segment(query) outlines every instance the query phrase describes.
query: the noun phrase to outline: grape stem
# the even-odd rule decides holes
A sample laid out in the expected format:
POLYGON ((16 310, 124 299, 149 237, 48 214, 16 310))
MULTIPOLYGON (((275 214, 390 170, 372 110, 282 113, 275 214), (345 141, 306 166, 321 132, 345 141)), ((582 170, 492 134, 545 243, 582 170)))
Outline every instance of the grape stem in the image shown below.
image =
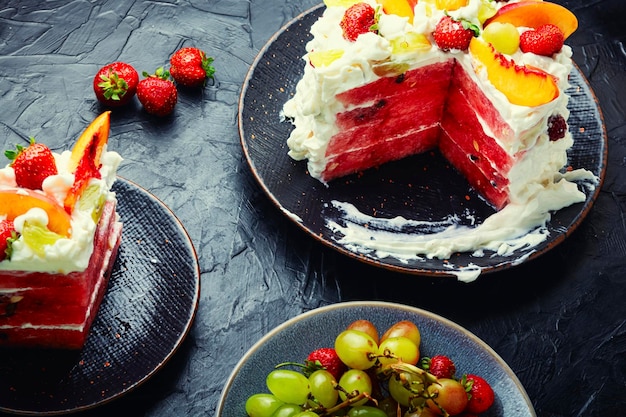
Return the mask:
MULTIPOLYGON (((363 392, 364 393, 359 393, 355 395, 350 396, 344 401, 336 405, 331 408, 325 410, 321 417, 331 416, 334 413, 344 408, 349 407, 354 404, 366 398, 371 401, 372 401, 376 404, 378 402, 367 393, 363 392)), ((340 389, 340 387, 337 388, 340 389)))

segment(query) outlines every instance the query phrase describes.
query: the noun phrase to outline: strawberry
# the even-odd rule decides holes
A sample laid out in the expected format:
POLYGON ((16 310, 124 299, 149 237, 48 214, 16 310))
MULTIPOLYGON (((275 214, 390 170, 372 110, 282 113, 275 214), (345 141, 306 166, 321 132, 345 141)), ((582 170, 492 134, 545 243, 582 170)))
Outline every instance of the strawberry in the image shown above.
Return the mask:
POLYGON ((158 116, 165 116, 172 113, 177 102, 177 91, 175 86, 170 79, 170 73, 161 67, 156 70, 154 74, 142 73, 146 78, 142 79, 138 84, 137 89, 137 97, 148 113, 158 116))
POLYGON ((13 242, 17 236, 14 226, 13 221, 9 220, 2 220, 0 223, 0 261, 6 259, 10 259, 11 255, 11 247, 13 242))
POLYGON ((170 70, 171 75, 178 84, 189 87, 196 87, 204 85, 206 78, 214 79, 215 68, 211 65, 215 59, 208 57, 204 51, 194 47, 186 47, 178 50, 174 53, 170 60, 171 65, 170 70))
POLYGON ((21 145, 17 145, 15 150, 11 150, 5 151, 5 155, 12 161, 10 165, 14 168, 16 182, 19 187, 37 190, 41 190, 43 181, 50 175, 56 175, 58 172, 53 154, 49 148, 44 144, 36 143, 34 138, 31 138, 29 146, 25 148, 21 145))
POLYGON ((548 133, 550 141, 555 141, 563 138, 568 130, 568 126, 566 121, 562 115, 558 114, 559 115, 554 115, 549 118, 547 123, 548 129, 548 133))
POLYGON ((534 30, 530 30, 523 32, 520 36, 520 49, 525 53, 532 53, 544 56, 551 56, 561 50, 564 44, 564 36, 560 29, 555 25, 549 24, 545 24, 534 30))
POLYGON ((444 355, 436 355, 431 358, 423 358, 421 362, 421 366, 430 373, 438 378, 453 378, 456 371, 456 367, 453 361, 448 357, 444 355))
POLYGON ((343 31, 343 37, 347 40, 355 42, 359 35, 372 31, 372 32, 376 32, 376 13, 373 7, 366 3, 356 3, 347 9, 340 23, 340 25, 343 31))
POLYGON ((461 378, 466 381, 464 384, 469 394, 469 401, 464 411, 475 414, 481 414, 491 407, 494 401, 495 397, 494 391, 488 382, 483 378, 477 375, 469 374, 461 378))
POLYGON ((139 79, 137 71, 129 64, 122 62, 113 62, 102 67, 96 74, 93 80, 93 88, 97 99, 105 105, 113 107, 121 106, 126 104, 134 97, 139 79))
POLYGON ((437 46, 444 51, 455 50, 459 50, 463 51, 468 49, 472 37, 477 36, 479 31, 476 25, 474 25, 464 20, 456 20, 446 14, 445 16, 441 18, 432 34, 437 46))
POLYGON ((338 381, 347 368, 345 364, 340 360, 334 348, 320 348, 311 352, 308 356, 305 363, 305 375, 309 374, 318 369, 324 369, 331 373, 335 378, 338 381))

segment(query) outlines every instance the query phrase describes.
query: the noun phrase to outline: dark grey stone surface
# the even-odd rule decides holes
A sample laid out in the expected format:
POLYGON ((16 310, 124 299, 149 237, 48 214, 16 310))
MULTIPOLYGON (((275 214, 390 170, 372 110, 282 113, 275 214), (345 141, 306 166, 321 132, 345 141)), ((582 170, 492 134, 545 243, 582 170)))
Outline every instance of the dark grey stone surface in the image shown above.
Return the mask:
POLYGON ((184 416, 213 415, 222 387, 236 361, 268 330, 297 314, 327 304, 351 300, 381 300, 399 302, 430 310, 463 325, 493 347, 519 376, 540 417, 623 416, 626 405, 626 241, 626 94, 626 27, 620 18, 626 11, 624 0, 559 0, 579 17, 580 29, 567 41, 574 48, 574 59, 595 92, 604 115, 609 141, 609 159, 605 182, 596 204, 578 229, 558 247, 530 262, 502 272, 485 275, 469 285, 451 279, 403 275, 359 263, 314 241, 283 215, 260 190, 243 157, 237 130, 238 99, 244 78, 258 51, 281 26, 318 3, 314 0, 261 0, 68 1, 4 0, 0 5, 0 143, 6 149, 33 136, 57 150, 66 149, 89 122, 104 109, 96 101, 91 88, 92 77, 100 66, 115 60, 125 60, 143 72, 167 64, 170 55, 181 46, 198 46, 214 57, 220 86, 214 98, 209 91, 181 90, 174 115, 161 121, 146 114, 137 102, 127 108, 113 110, 110 146, 125 158, 118 174, 144 187, 170 207, 187 229, 199 255, 202 285, 199 309, 191 332, 172 360, 147 382, 120 399, 87 412, 83 416, 184 416))

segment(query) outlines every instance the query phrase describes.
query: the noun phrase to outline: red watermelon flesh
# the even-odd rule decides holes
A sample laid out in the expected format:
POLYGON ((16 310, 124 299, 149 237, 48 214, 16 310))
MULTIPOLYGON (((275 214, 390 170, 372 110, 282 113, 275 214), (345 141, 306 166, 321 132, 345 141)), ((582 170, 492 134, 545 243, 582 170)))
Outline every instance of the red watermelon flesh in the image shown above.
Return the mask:
POLYGON ((498 189, 498 194, 508 194, 508 185, 507 174, 513 164, 513 160, 491 137, 484 133, 482 126, 476 115, 475 108, 467 97, 466 93, 456 77, 449 90, 446 111, 441 123, 443 133, 440 139, 440 150, 452 165, 465 175, 470 184, 480 193, 499 209, 506 205, 506 199, 503 203, 501 198, 493 199, 487 196, 494 194, 489 189, 494 187, 498 189), (450 151, 451 145, 443 142, 450 140, 459 151, 450 151), (469 169, 467 164, 471 164, 475 168, 469 169))
POLYGON ((403 136, 396 138, 392 138, 387 141, 380 141, 361 148, 338 154, 330 158, 327 162, 326 168, 322 175, 322 180, 327 181, 364 170, 394 160, 398 160, 413 155, 424 152, 434 147, 437 142, 439 134, 439 126, 435 126, 422 130, 408 133, 403 136))
POLYGON ((504 207, 508 202, 508 180, 494 171, 488 178, 464 151, 458 147, 454 141, 453 142, 445 131, 440 135, 439 145, 439 149, 442 154, 466 179, 470 185, 498 210, 504 207))
POLYGON ((437 144, 438 128, 450 79, 452 60, 409 71, 401 77, 391 77, 381 78, 374 82, 340 94, 336 97, 346 106, 347 110, 338 114, 336 123, 340 130, 331 140, 326 151, 327 167, 322 174, 322 180, 327 181, 431 149, 437 144))
POLYGON ((449 83, 453 67, 455 61, 451 60, 446 61, 411 70, 401 75, 380 78, 373 82, 341 93, 336 96, 337 100, 342 103, 345 107, 361 105, 378 101, 383 98, 389 97, 406 92, 408 90, 428 89, 432 88, 437 89, 440 84, 447 86, 449 83))
POLYGON ((408 71, 402 76, 385 77, 363 86, 339 94, 335 97, 347 108, 337 115, 336 122, 339 132, 331 138, 326 152, 327 164, 321 179, 326 182, 339 177, 361 171, 431 149, 438 146, 441 152, 481 195, 497 209, 503 208, 508 202, 508 172, 515 161, 490 134, 494 135, 505 143, 514 139, 514 133, 490 101, 455 59, 408 71), (483 126, 487 127, 491 134, 485 133, 483 126))
POLYGON ((0 272, 0 346, 34 346, 52 348, 78 349, 82 347, 105 292, 121 239, 121 224, 117 220, 114 202, 108 202, 105 206, 94 239, 94 248, 88 267, 85 271, 66 274, 55 274, 39 272, 0 272))
MULTIPOLYGON (((514 133, 509 125, 503 120, 501 115, 477 84, 473 80, 458 62, 455 66, 451 86, 452 89, 460 89, 463 93, 463 95, 467 101, 470 108, 483 119, 484 123, 488 126, 494 136, 501 140, 504 145, 516 139, 514 133)), ((448 105, 452 104, 455 99, 448 99, 448 105)))

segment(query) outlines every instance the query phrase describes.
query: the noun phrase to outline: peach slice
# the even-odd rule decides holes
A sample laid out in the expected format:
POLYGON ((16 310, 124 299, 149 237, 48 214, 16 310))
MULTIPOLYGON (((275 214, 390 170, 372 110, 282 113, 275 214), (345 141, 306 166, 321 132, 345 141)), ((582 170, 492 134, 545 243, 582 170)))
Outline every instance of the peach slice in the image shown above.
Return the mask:
POLYGON ((70 215, 55 201, 42 193, 31 190, 23 189, 4 189, 0 191, 0 216, 6 216, 7 219, 13 220, 18 216, 24 214, 31 208, 39 208, 45 211, 48 215, 48 229, 58 234, 65 236, 69 236, 70 232, 70 215))
POLYGON ((454 11, 462 7, 466 6, 469 2, 469 0, 435 0, 435 4, 438 10, 454 11))
POLYGON ((491 45, 477 38, 472 38, 469 49, 471 54, 486 69, 488 79, 497 89, 503 93, 512 104, 523 106, 535 107, 552 101, 559 95, 559 91, 556 78, 542 70, 525 66, 519 66, 494 49, 491 45))
POLYGON ((110 115, 111 111, 105 111, 90 123, 90 124, 79 137, 73 147, 68 168, 69 172, 74 172, 83 158, 90 154, 94 161, 99 164, 100 157, 104 146, 108 141, 110 125, 110 115))
POLYGON ((529 0, 516 3, 512 3, 505 5, 498 10, 495 15, 484 22, 484 28, 492 22, 511 23, 518 27, 529 27, 535 29, 546 24, 552 24, 558 26, 566 39, 578 28, 578 21, 575 15, 566 8, 558 4, 539 0, 529 0))
POLYGON ((410 23, 412 23, 414 16, 414 9, 418 1, 419 0, 377 0, 377 3, 381 4, 384 12, 387 14, 394 14, 403 17, 407 17, 410 23))
POLYGON ((110 125, 110 111, 106 111, 97 117, 83 132, 72 149, 70 160, 68 167, 69 171, 75 173, 75 178, 73 186, 69 190, 64 202, 65 209, 68 213, 72 212, 77 201, 87 187, 91 178, 99 177, 100 158, 103 150, 108 141, 110 125))

